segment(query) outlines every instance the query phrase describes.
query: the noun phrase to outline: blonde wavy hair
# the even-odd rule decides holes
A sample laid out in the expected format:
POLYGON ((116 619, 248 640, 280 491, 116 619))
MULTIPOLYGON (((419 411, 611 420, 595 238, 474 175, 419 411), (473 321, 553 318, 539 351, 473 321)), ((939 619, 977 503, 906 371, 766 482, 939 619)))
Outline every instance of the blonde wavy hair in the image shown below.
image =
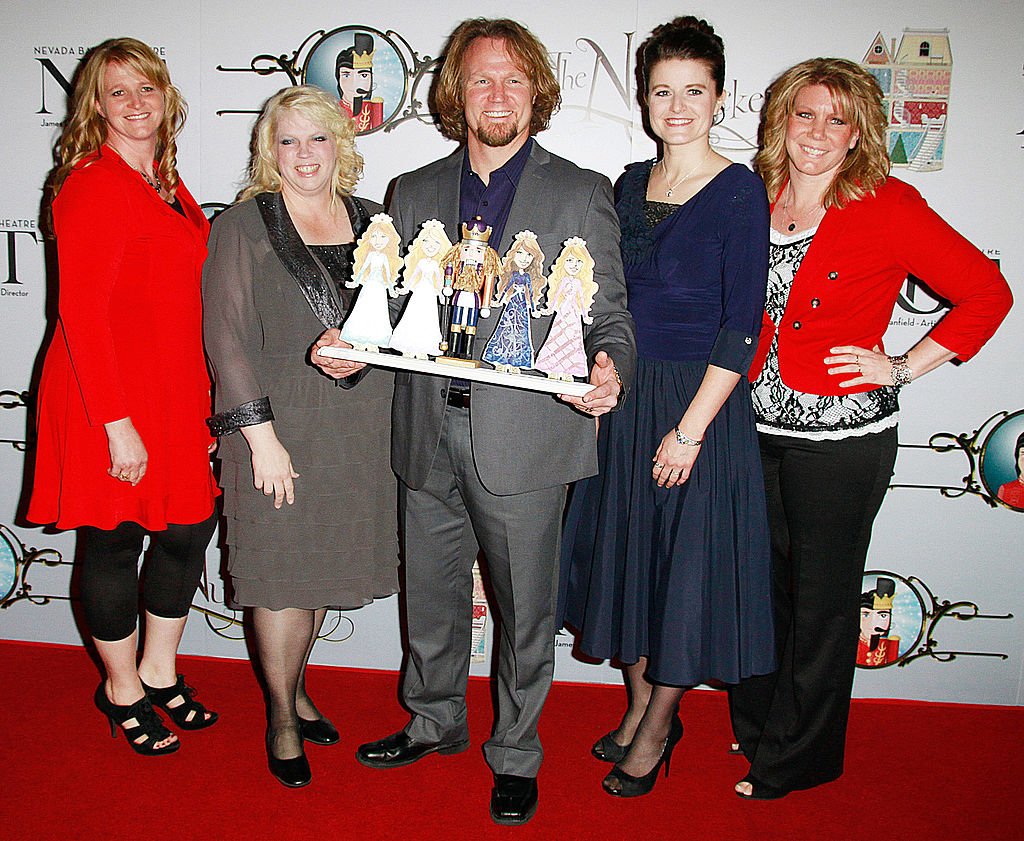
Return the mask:
POLYGON ((468 131, 465 119, 464 74, 465 53, 477 38, 491 38, 503 40, 509 55, 525 72, 533 88, 534 97, 530 127, 531 135, 546 129, 560 104, 560 88, 551 68, 547 51, 536 36, 518 22, 508 19, 475 18, 464 21, 454 30, 444 49, 443 62, 434 91, 434 104, 443 132, 448 138, 461 142, 466 140, 468 131))
POLYGON ((453 247, 445 231, 443 223, 436 219, 432 219, 425 222, 420 231, 414 239, 404 260, 404 276, 406 285, 413 280, 413 273, 418 264, 425 259, 430 259, 440 263, 444 255, 453 247), (424 250, 424 243, 428 240, 433 240, 440 244, 436 256, 428 258, 424 250))
POLYGON ((546 283, 543 271, 545 256, 539 245, 536 235, 530 231, 524 231, 517 234, 506 254, 502 261, 500 273, 494 296, 494 301, 500 301, 509 289, 513 273, 520 271, 514 260, 514 255, 521 249, 529 253, 534 259, 525 271, 531 279, 531 299, 534 306, 539 306, 546 283))
POLYGON ((72 169, 85 159, 97 153, 107 138, 107 123, 97 108, 102 98, 105 73, 109 64, 121 64, 147 79, 164 95, 164 118, 158 130, 156 151, 157 175, 172 199, 179 182, 176 166, 176 138, 185 124, 187 106, 180 92, 171 82, 166 65, 148 45, 134 38, 116 38, 105 41, 89 50, 76 72, 69 113, 56 148, 58 166, 53 181, 53 196, 57 194, 72 169))
POLYGON ((564 267, 568 258, 574 257, 582 261, 582 265, 576 276, 581 280, 581 293, 580 308, 585 323, 591 323, 592 319, 589 315, 598 287, 594 277, 595 263, 586 246, 586 241, 578 237, 572 237, 566 243, 553 265, 548 281, 547 311, 552 312, 558 310, 562 296, 562 286, 569 274, 564 267))
POLYGON ((303 85, 284 88, 266 102, 255 125, 250 146, 250 160, 247 181, 237 200, 242 201, 261 193, 282 191, 282 179, 276 156, 276 136, 282 114, 287 110, 296 113, 323 129, 334 139, 336 156, 335 169, 331 183, 332 205, 339 195, 351 195, 363 172, 363 160, 355 146, 355 127, 352 118, 343 113, 337 99, 315 86, 303 85))
POLYGON ((823 199, 826 209, 834 204, 839 207, 873 193, 888 177, 890 166, 885 137, 887 123, 882 91, 875 77, 859 65, 846 59, 830 58, 815 58, 801 62, 782 73, 768 88, 762 121, 761 147, 754 160, 754 169, 764 180, 769 197, 774 200, 789 179, 789 161, 785 146, 788 119, 792 115, 796 96, 805 86, 822 85, 829 90, 836 108, 860 136, 857 144, 848 154, 823 199))
POLYGON ((352 277, 354 281, 358 279, 371 252, 376 251, 371 244, 371 235, 376 232, 382 232, 388 237, 388 243, 382 251, 388 262, 390 273, 386 285, 393 288, 397 282, 403 262, 399 254, 399 246, 400 238, 393 224, 392 218, 388 214, 380 213, 372 216, 370 222, 365 231, 360 237, 353 254, 353 266, 352 277))

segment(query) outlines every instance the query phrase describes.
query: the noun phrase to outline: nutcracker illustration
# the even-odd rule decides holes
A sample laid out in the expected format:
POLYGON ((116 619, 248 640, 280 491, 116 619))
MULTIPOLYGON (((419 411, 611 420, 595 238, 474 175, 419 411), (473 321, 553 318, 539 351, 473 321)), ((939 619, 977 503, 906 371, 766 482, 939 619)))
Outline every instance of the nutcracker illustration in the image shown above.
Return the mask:
POLYGON ((340 338, 359 349, 376 351, 381 347, 389 347, 392 334, 387 296, 397 297, 395 288, 402 263, 399 253, 399 236, 389 215, 381 213, 371 217, 370 224, 357 243, 353 258, 353 277, 344 285, 348 288, 361 287, 353 307, 342 327, 340 338))
POLYGON ((444 294, 444 276, 440 263, 442 256, 452 248, 442 222, 432 219, 424 223, 405 259, 402 287, 398 294, 410 294, 410 298, 393 333, 390 346, 404 355, 422 358, 438 355, 442 337, 439 321, 439 305, 448 301, 444 294))
POLYGON ((491 296, 500 269, 499 256, 488 244, 492 229, 486 225, 481 217, 477 216, 462 225, 462 237, 460 243, 449 250, 442 261, 444 269, 444 295, 449 296, 449 303, 445 305, 442 322, 444 326, 441 348, 444 354, 439 361, 471 367, 479 367, 480 363, 472 359, 474 341, 477 331, 478 317, 489 317, 491 296))
POLYGON ((895 581, 891 578, 878 576, 874 590, 862 593, 860 609, 860 632, 856 660, 858 665, 876 667, 895 662, 899 657, 900 636, 889 636, 892 619, 893 604, 895 596, 895 581))
POLYGON ((574 376, 587 377, 587 361, 583 338, 583 325, 594 323, 590 313, 598 286, 594 278, 594 262, 582 238, 573 237, 568 240, 555 262, 548 280, 548 300, 543 315, 555 314, 552 325, 534 366, 552 378, 571 381, 574 376))
POLYGON ((483 360, 492 364, 499 370, 515 373, 534 366, 534 352, 530 330, 530 319, 540 316, 540 304, 546 282, 543 273, 544 255, 533 232, 528 230, 518 233, 502 262, 500 278, 495 293, 493 305, 504 305, 496 327, 482 354, 483 360))
POLYGON ((373 71, 374 39, 369 33, 358 32, 353 35, 353 46, 340 51, 335 62, 335 75, 342 109, 352 117, 355 122, 357 133, 364 133, 380 126, 383 122, 383 100, 379 98, 372 98, 373 86, 373 71))

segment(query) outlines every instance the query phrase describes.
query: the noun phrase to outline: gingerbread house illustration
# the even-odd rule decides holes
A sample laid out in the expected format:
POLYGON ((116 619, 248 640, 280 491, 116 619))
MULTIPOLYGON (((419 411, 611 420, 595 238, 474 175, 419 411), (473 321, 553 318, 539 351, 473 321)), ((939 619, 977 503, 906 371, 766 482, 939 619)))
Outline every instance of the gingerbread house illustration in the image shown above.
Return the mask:
POLYGON ((949 33, 947 29, 922 30, 906 28, 897 48, 895 39, 888 45, 880 32, 875 36, 861 64, 876 77, 883 91, 888 118, 887 140, 890 159, 895 166, 917 171, 934 171, 943 168, 946 125, 952 66, 949 33))

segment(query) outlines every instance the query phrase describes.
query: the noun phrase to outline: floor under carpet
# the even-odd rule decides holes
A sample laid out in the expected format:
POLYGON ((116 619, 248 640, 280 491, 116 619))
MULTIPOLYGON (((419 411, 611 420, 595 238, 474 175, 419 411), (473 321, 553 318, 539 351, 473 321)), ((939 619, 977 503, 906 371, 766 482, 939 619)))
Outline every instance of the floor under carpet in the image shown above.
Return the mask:
POLYGON ((248 662, 182 657, 179 666, 205 703, 222 714, 211 730, 182 734, 183 747, 173 755, 156 758, 135 756, 120 733, 115 742, 91 700, 99 674, 81 648, 5 642, 0 643, 0 793, 0 838, 21 840, 196 841, 203 839, 508 839, 759 839, 919 839, 1018 839, 1024 837, 1018 780, 1011 764, 1024 742, 1024 709, 876 701, 855 701, 850 724, 846 774, 837 782, 773 802, 741 802, 731 787, 747 771, 742 758, 727 754, 730 733, 724 694, 694 691, 681 704, 686 731, 670 771, 647 797, 622 802, 603 794, 599 784, 608 767, 590 757, 589 745, 616 722, 623 696, 620 688, 555 684, 540 724, 547 757, 540 775, 540 804, 536 818, 521 828, 496 827, 487 814, 491 778, 480 751, 491 724, 489 683, 470 681, 471 750, 452 757, 431 756, 407 768, 383 771, 364 768, 353 759, 355 746, 401 727, 406 719, 396 700, 397 675, 321 667, 311 669, 309 685, 314 698, 343 733, 340 745, 307 748, 315 780, 306 789, 286 790, 265 770, 263 700, 248 662))

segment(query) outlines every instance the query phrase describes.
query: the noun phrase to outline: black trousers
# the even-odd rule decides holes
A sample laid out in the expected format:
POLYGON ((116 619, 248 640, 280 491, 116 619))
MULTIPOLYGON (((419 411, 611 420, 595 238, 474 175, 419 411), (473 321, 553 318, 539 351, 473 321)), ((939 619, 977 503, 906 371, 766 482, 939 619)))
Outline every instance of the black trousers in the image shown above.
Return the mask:
POLYGON ((89 526, 78 528, 79 541, 83 543, 81 554, 81 599, 91 635, 100 641, 117 641, 129 637, 137 627, 139 599, 139 562, 145 535, 149 534, 151 542, 144 569, 144 601, 146 611, 158 617, 176 619, 187 615, 205 564, 205 553, 216 524, 216 511, 206 520, 196 524, 170 524, 166 530, 149 532, 135 522, 123 522, 110 531, 89 526))
POLYGON ((815 441, 776 435, 760 435, 772 545, 778 671, 752 678, 730 689, 730 708, 735 736, 751 765, 751 776, 761 783, 785 790, 808 788, 838 778, 843 771, 844 749, 859 630, 859 600, 871 529, 891 478, 898 445, 895 427, 881 432, 837 441, 815 441))

